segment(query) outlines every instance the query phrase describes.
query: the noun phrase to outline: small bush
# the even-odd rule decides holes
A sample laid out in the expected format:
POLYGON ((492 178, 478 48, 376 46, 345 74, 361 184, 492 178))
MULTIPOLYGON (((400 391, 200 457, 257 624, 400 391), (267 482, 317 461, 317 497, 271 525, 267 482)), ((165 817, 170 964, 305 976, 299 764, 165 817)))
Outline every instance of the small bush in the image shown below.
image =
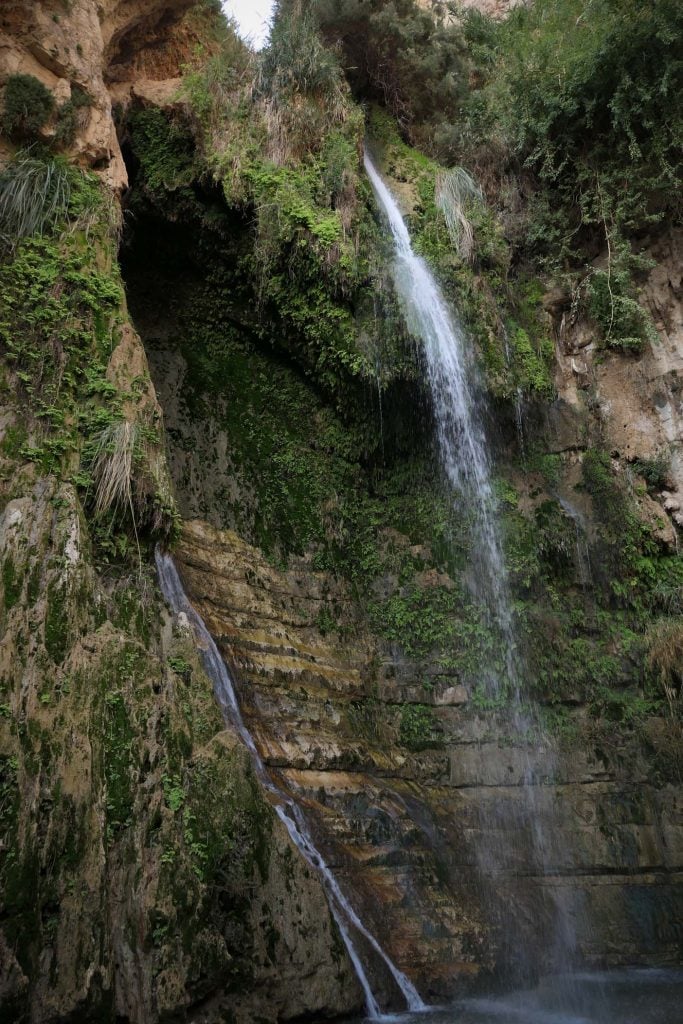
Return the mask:
POLYGON ((4 110, 1 122, 3 131, 14 140, 34 140, 53 112, 55 105, 55 101, 51 91, 34 76, 25 74, 10 75, 5 88, 4 101, 4 110))
POLYGON ((54 142, 57 147, 66 148, 72 144, 79 126, 84 126, 87 122, 87 116, 84 112, 92 103, 90 96, 77 86, 73 86, 71 97, 59 110, 54 142))
POLYGON ((399 741, 401 745, 412 751, 419 751, 434 745, 438 742, 437 725, 433 710, 429 705, 404 705, 402 710, 399 729, 399 741))
POLYGON ((604 341, 610 347, 639 352, 647 340, 656 340, 656 331, 649 312, 636 300, 631 272, 622 261, 616 261, 614 265, 604 270, 595 271, 591 276, 588 287, 588 308, 591 315, 601 329, 604 341))
POLYGON ((650 459, 638 459, 633 462, 633 468, 636 473, 644 478, 649 489, 662 489, 667 486, 671 465, 671 459, 668 453, 663 452, 650 459))

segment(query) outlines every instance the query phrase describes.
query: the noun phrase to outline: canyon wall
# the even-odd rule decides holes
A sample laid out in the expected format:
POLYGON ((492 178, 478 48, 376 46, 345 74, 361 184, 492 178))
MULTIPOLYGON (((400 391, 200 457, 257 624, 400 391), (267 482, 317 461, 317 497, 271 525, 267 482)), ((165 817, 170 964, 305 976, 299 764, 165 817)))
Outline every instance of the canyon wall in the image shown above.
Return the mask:
MULTIPOLYGON (((477 684, 477 659, 488 641, 468 602, 457 509, 449 510, 429 462, 429 416, 420 371, 384 277, 365 278, 360 296, 324 277, 340 255, 331 245, 306 292, 299 286, 297 253, 312 251, 331 226, 306 207, 308 178, 296 178, 296 243, 282 264, 255 249, 252 208, 230 195, 239 160, 216 165, 179 82, 200 43, 208 56, 219 50, 210 8, 180 1, 5 3, 0 14, 0 91, 13 74, 35 75, 58 104, 39 137, 52 146, 62 107, 81 91, 72 138, 59 151, 76 167, 92 171, 125 211, 121 257, 104 200, 93 226, 28 242, 26 262, 5 253, 0 378, 0 632, 0 1007, 15 1021, 115 1019, 141 1024, 197 1011, 205 1021, 335 1017, 360 1011, 363 997, 317 878, 302 861, 254 778, 247 755, 221 720, 186 623, 172 620, 159 596, 151 561, 154 543, 172 543, 185 585, 234 673, 246 720, 271 771, 309 813, 319 845, 369 926, 426 997, 440 999, 515 966, 516 954, 489 905, 513 907, 521 937, 543 965, 543 934, 557 904, 573 914, 579 950, 588 964, 675 963, 681 952, 683 813, 680 789, 680 723, 643 689, 643 652, 629 619, 610 632, 611 605, 599 596, 620 532, 648 537, 650 565, 674 562, 683 501, 683 338, 679 229, 663 230, 645 241, 655 263, 641 289, 658 331, 639 354, 606 351, 589 319, 574 314, 571 294, 549 287, 533 300, 554 347, 552 396, 528 401, 520 438, 509 397, 491 413, 530 668, 559 749, 556 774, 538 787, 539 820, 554 829, 551 875, 528 877, 523 838, 492 899, 475 856, 490 807, 512 828, 526 754, 510 737, 503 708, 488 706, 477 684), (131 458, 136 509, 98 518, 92 448, 106 449, 122 421, 138 439, 131 458), (345 302, 353 307, 354 359, 325 349, 345 302), (169 140, 189 155, 181 168, 148 164, 169 140), (640 474, 666 450, 672 458, 653 485, 640 474), (274 281, 288 283, 291 307, 266 287, 274 281), (390 326, 375 348, 372 332, 383 317, 390 326), (356 357, 371 367, 362 381, 354 377, 356 357), (540 561, 529 554, 532 544, 547 544, 540 561), (316 350, 311 322, 324 324, 316 350)), ((388 155, 383 164, 417 230, 428 190, 422 159, 388 155)), ((360 224, 343 222, 344 243, 389 257, 363 194, 360 224)), ((384 1005, 400 1007, 395 990, 371 949, 362 948, 384 1005)), ((462 301, 487 293, 484 276, 469 275, 462 301)), ((343 153, 357 176, 361 126, 343 153)), ((8 161, 18 145, 3 138, 0 159, 8 161)), ((509 4, 476 4, 496 16, 509 4)))

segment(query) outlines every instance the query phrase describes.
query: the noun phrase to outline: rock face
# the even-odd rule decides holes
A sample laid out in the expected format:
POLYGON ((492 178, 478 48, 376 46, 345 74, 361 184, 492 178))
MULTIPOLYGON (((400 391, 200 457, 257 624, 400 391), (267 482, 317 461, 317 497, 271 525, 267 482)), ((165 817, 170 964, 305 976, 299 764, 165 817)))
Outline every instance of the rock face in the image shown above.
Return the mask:
POLYGON ((3 909, 0 996, 4 1019, 43 1021, 109 1013, 139 1024, 183 1011, 212 996, 203 1020, 220 1020, 227 1004, 238 1020, 347 1012, 356 1009, 360 997, 319 882, 310 873, 259 790, 245 749, 223 726, 191 638, 171 626, 159 604, 135 611, 132 594, 120 604, 122 615, 97 624, 110 598, 96 578, 85 549, 87 531, 73 490, 38 478, 23 498, 9 501, 0 520, 1 564, 13 566, 13 589, 4 593, 0 663, 3 703, 0 742, 3 909))
MULTIPOLYGON (((634 357, 600 349, 589 323, 572 323, 566 308, 555 311, 559 342, 556 381, 559 398, 551 412, 552 426, 557 451, 581 450, 591 432, 602 428, 613 455, 628 463, 649 461, 664 457, 669 478, 654 504, 656 514, 665 521, 669 518, 678 526, 682 524, 683 490, 683 296, 681 274, 683 255, 683 232, 674 228, 649 247, 647 253, 656 263, 641 288, 641 300, 650 311, 656 328, 657 340, 647 342, 641 355, 634 357)), ((674 543, 670 526, 666 531, 669 542, 674 543)))
MULTIPOLYGON (((116 512, 103 532, 83 477, 87 408, 106 423, 147 431, 158 494, 168 490, 163 452, 155 449, 163 422, 139 337, 129 321, 116 268, 115 240, 98 221, 96 239, 65 236, 42 240, 41 283, 33 281, 44 318, 39 332, 19 318, 25 293, 14 275, 12 256, 3 252, 3 338, 0 371, 0 1013, 5 1021, 120 1020, 140 1024, 192 1014, 200 1005, 202 1022, 338 1017, 361 1009, 362 995, 320 883, 299 855, 256 781, 245 749, 225 727, 193 642, 182 623, 172 622, 159 596, 152 567, 138 545, 137 568, 101 544, 107 530, 117 532, 116 512), (43 426, 36 414, 41 401, 60 408, 58 430, 43 426), (41 462, 35 452, 56 437, 58 458, 41 462), (97 377, 98 398, 81 386, 86 369, 97 377), (39 376, 26 369, 22 359, 41 361, 39 376), (19 355, 8 356, 6 337, 16 338, 19 355), (93 286, 83 305, 73 290, 93 286), (50 391, 54 373, 69 379, 50 391), (84 423, 72 432, 74 410, 84 423), (63 305, 49 319, 57 296, 63 305)), ((124 102, 134 85, 149 99, 173 94, 165 79, 176 79, 197 38, 188 0, 30 3, 4 2, 0 14, 0 89, 13 73, 38 77, 63 107, 77 87, 88 95, 66 153, 78 165, 95 170, 109 187, 120 190, 128 181, 112 118, 112 88, 124 102)), ((54 138, 54 119, 42 129, 44 142, 54 138)), ((14 150, 4 139, 0 160, 14 150)))
MULTIPOLYGON (((397 666, 350 615, 348 596, 304 561, 280 573, 234 534, 194 521, 186 525, 179 553, 181 571, 196 602, 236 674, 244 713, 265 760, 314 817, 322 845, 353 898, 399 965, 433 998, 450 993, 497 961, 503 941, 481 895, 482 877, 477 860, 482 828, 515 829, 527 763, 525 750, 511 743, 504 722, 480 713, 462 686, 439 686, 427 699, 407 666, 397 666), (400 737, 399 709, 408 702, 432 702, 439 739, 421 751, 409 750, 400 737), (321 609, 331 599, 338 610, 340 635, 323 637, 315 624, 321 609)), ((587 744, 558 763, 555 777, 539 788, 534 801, 538 826, 552 834, 552 872, 544 878, 527 878, 523 847, 497 883, 496 901, 513 907, 521 934, 542 962, 543 922, 558 904, 571 908, 579 948, 590 961, 614 963, 676 960, 678 940, 672 906, 679 904, 683 867, 683 823, 679 793, 673 789, 658 790, 648 783, 643 765, 622 774, 602 763, 587 744), (581 908, 589 903, 591 926, 581 908)))
MULTIPOLYGON (((75 136, 68 148, 70 157, 85 166, 95 169, 112 188, 121 189, 127 184, 127 175, 112 117, 112 88, 116 89, 116 102, 127 95, 135 83, 178 78, 181 64, 189 59, 198 39, 183 17, 195 0, 105 0, 104 4, 89 0, 74 0, 67 5, 58 0, 46 3, 35 0, 7 0, 0 13, 0 90, 9 76, 15 74, 32 74, 49 88, 59 106, 69 101, 75 87, 86 93, 90 102, 79 111, 75 136)), ((5 139, 0 145, 0 159, 11 151, 5 139)), ((54 133, 54 125, 47 124, 44 136, 49 139, 54 133)))

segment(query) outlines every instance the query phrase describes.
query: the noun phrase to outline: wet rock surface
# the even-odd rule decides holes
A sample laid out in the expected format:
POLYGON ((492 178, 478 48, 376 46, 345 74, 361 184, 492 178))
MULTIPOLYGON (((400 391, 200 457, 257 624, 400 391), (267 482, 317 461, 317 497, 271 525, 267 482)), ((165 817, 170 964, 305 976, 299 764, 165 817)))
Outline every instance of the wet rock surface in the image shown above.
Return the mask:
MULTIPOLYGON (((245 717, 267 763, 315 816, 320 840, 345 883, 401 968, 434 996, 454 990, 470 976, 496 963, 497 943, 495 923, 484 919, 476 857, 478 834, 495 816, 510 854, 505 872, 495 879, 501 901, 511 901, 528 928, 531 943, 541 915, 557 900, 576 906, 590 900, 593 931, 577 916, 576 927, 583 954, 599 963, 676 959, 678 938, 671 908, 679 898, 683 867, 683 822, 680 795, 674 788, 656 789, 634 765, 627 775, 605 765, 588 746, 560 758, 556 776, 539 786, 535 804, 540 826, 553 824, 550 874, 529 879, 523 838, 506 831, 520 826, 515 804, 523 800, 522 787, 528 768, 528 751, 511 745, 504 722, 478 712, 459 687, 436 691, 431 698, 440 728, 439 748, 414 752, 401 745, 397 725, 396 684, 386 679, 376 688, 372 668, 387 657, 372 637, 356 626, 352 643, 322 637, 315 627, 316 612, 332 583, 303 562, 285 573, 276 570, 234 534, 194 521, 185 525, 178 561, 187 587, 235 674, 245 717), (377 692, 376 720, 368 733, 357 719, 358 702, 377 692)), ((343 607, 343 590, 334 596, 343 607)))

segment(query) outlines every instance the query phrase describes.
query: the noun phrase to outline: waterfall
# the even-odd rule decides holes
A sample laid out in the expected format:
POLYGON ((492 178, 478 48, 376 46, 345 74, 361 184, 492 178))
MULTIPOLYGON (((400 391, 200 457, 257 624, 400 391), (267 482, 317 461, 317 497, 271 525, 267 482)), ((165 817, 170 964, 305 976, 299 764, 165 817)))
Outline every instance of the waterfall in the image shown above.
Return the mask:
MULTIPOLYGON (((556 873, 564 853, 552 830, 543 828, 544 811, 552 816, 552 793, 541 784, 555 777, 555 757, 538 719, 525 698, 522 685, 524 674, 518 657, 509 584, 492 481, 489 447, 479 411, 484 403, 478 400, 478 375, 463 330, 426 262, 413 251, 409 233, 396 202, 366 151, 364 166, 394 239, 394 281, 409 329, 422 343, 435 418, 440 456, 446 479, 469 521, 472 571, 471 591, 483 612, 499 651, 498 663, 479 667, 487 695, 509 703, 505 726, 518 753, 522 801, 483 801, 479 813, 481 833, 475 851, 490 917, 498 921, 510 959, 532 974, 535 966, 519 939, 514 907, 504 894, 504 887, 521 867, 527 873, 531 865, 542 879, 556 873)), ((576 945, 571 910, 554 896, 546 908, 545 955, 565 965, 576 945)), ((545 904, 546 894, 539 891, 539 899, 545 904)), ((538 936, 543 926, 533 923, 538 936)))
POLYGON ((464 496, 473 513, 473 556, 476 562, 476 592, 501 634, 505 644, 506 675, 488 678, 490 689, 500 693, 501 687, 517 681, 516 654, 506 568, 496 517, 496 504, 492 486, 488 446, 482 425, 477 415, 471 381, 474 370, 465 345, 463 331, 426 263, 413 250, 409 234, 395 200, 366 152, 364 159, 366 171, 389 224, 395 245, 394 277, 409 328, 423 343, 437 427, 439 448, 445 473, 452 488, 464 496))
POLYGON ((242 716, 233 682, 227 667, 208 629, 186 595, 173 559, 157 547, 155 554, 157 569, 163 596, 175 615, 184 614, 190 626, 205 669, 212 682, 215 695, 227 723, 233 727, 250 753, 255 773, 260 784, 270 795, 277 815, 286 828, 291 839, 304 858, 320 877, 333 915, 364 994, 368 1016, 374 1019, 381 1018, 381 1011, 359 953, 349 932, 351 926, 363 937, 385 964, 411 1011, 420 1011, 428 1009, 410 980, 401 972, 362 921, 343 893, 332 871, 315 845, 310 828, 300 807, 270 776, 242 716))

